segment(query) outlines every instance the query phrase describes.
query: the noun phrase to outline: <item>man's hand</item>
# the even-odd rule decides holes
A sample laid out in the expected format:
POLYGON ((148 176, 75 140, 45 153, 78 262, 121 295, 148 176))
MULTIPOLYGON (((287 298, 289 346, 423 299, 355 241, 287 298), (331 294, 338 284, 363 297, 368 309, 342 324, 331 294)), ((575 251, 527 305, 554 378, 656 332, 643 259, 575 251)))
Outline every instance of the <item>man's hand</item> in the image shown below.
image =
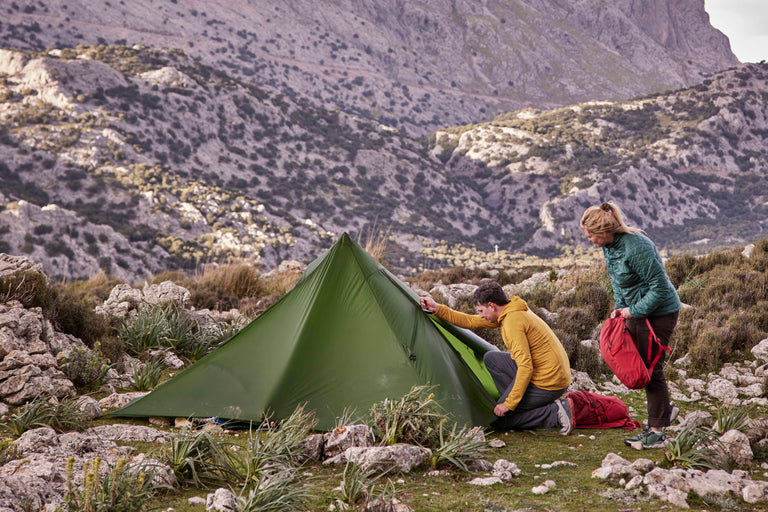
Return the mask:
POLYGON ((425 296, 420 297, 420 302, 422 309, 429 311, 433 313, 437 311, 438 305, 431 297, 425 296))
POLYGON ((505 414, 511 410, 503 403, 499 404, 497 404, 494 409, 494 414, 500 417, 505 415, 505 414))

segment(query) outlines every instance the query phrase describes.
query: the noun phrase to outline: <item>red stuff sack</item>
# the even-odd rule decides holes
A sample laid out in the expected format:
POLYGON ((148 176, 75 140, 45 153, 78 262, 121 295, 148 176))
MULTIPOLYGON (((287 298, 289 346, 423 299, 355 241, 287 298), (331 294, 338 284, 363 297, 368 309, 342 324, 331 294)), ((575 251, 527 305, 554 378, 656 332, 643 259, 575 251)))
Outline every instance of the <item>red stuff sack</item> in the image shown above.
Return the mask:
POLYGON ((649 338, 647 359, 650 360, 653 343, 660 345, 660 350, 648 369, 638 351, 637 346, 626 325, 623 317, 620 316, 606 319, 602 328, 599 340, 601 355, 610 368, 623 384, 631 389, 643 389, 649 382, 654 366, 659 359, 663 350, 672 351, 669 347, 663 346, 658 340, 647 318, 645 319, 650 331, 649 338))
POLYGON ((621 427, 628 430, 640 427, 638 422, 630 418, 628 408, 624 402, 617 397, 603 395, 586 391, 571 391, 566 394, 566 398, 571 398, 573 406, 574 428, 614 428, 621 427))

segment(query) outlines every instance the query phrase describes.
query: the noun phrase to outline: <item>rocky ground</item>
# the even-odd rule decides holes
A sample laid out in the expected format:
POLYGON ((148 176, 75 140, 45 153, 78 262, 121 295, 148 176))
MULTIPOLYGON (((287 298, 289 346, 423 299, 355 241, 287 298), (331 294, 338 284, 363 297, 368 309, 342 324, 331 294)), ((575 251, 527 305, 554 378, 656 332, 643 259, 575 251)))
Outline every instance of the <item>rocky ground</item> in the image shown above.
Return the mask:
MULTIPOLYGON (((69 459, 74 485, 82 485, 83 466, 98 457, 112 465, 122 458, 139 467, 152 467, 154 476, 167 486, 175 483, 172 469, 126 446, 126 442, 158 443, 189 422, 179 421, 170 426, 166 420, 152 420, 149 427, 132 424, 100 424, 79 432, 58 433, 48 426, 28 430, 9 444, 14 456, 0 459, 0 512, 27 510, 53 510, 62 503, 67 484, 67 468, 69 459)), ((90 350, 81 340, 57 331, 38 308, 26 308, 17 300, 0 303, 0 424, 5 423, 16 408, 42 395, 55 401, 76 397, 81 408, 92 420, 127 403, 139 394, 119 392, 121 382, 130 381, 130 377, 111 370, 97 400, 89 395, 78 396, 75 386, 60 368, 72 350, 90 350)), ((691 496, 729 492, 747 505, 768 500, 768 463, 755 457, 753 447, 765 454, 768 428, 764 419, 753 418, 746 433, 734 429, 723 433, 716 445, 734 470, 700 470, 658 467, 650 458, 630 461, 616 453, 607 453, 600 467, 589 469, 593 478, 610 481, 618 488, 639 491, 685 509, 691 496)), ((671 437, 694 425, 713 425, 712 409, 722 404, 760 410, 768 405, 763 388, 768 374, 768 338, 751 349, 755 360, 723 366, 719 372, 706 375, 688 375, 685 356, 672 363, 679 378, 671 380, 672 399, 691 410, 667 431, 671 437)), ((367 425, 349 425, 324 434, 315 434, 305 441, 306 456, 326 464, 342 464, 351 459, 364 466, 386 463, 405 474, 424 462, 426 454, 422 448, 406 445, 391 447, 374 446, 373 436, 367 425)), ((142 304, 172 301, 185 305, 190 292, 168 281, 139 289, 119 284, 99 310, 106 314, 129 316, 142 304)), ((477 460, 467 481, 475 485, 494 485, 519 476, 520 472, 513 460, 477 460)), ((585 372, 573 371, 573 388, 620 396, 630 391, 615 380, 594 381, 585 372)), ((192 500, 208 510, 232 510, 234 495, 227 489, 218 489, 192 500)), ((3 256, 0 277, 37 268, 27 260, 3 256)), ((453 303, 474 289, 471 285, 437 286, 431 290, 453 303)), ((543 273, 506 289, 513 295, 547 278, 543 273)), ((535 494, 547 493, 556 483, 548 480, 530 490, 535 494)), ((183 363, 171 353, 166 354, 166 364, 180 369, 183 363)), ((490 433, 486 442, 497 447, 505 443, 490 433)), ((403 503, 394 503, 397 510, 410 510, 403 503)), ((221 431, 221 426, 209 424, 205 427, 221 431)), ((574 464, 564 459, 551 464, 574 464)), ((586 340, 582 343, 594 346, 596 340, 586 340)), ((485 439, 485 432, 478 431, 474 434, 485 439)), ((217 315, 206 311, 206 317, 217 315)))

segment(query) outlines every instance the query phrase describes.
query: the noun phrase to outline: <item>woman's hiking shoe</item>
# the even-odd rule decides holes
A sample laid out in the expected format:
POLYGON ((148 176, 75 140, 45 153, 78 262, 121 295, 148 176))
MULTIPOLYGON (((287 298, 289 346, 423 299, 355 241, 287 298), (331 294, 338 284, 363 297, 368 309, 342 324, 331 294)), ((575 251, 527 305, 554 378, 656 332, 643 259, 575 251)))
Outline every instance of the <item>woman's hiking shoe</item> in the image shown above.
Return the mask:
POLYGON ((561 428, 559 432, 562 435, 569 435, 572 431, 574 427, 574 416, 572 400, 569 398, 564 398, 556 401, 558 409, 558 418, 560 422, 561 428))
POLYGON ((652 430, 652 429, 645 427, 642 433, 624 440, 625 444, 637 449, 648 449, 665 447, 666 437, 663 432, 659 433, 652 430))

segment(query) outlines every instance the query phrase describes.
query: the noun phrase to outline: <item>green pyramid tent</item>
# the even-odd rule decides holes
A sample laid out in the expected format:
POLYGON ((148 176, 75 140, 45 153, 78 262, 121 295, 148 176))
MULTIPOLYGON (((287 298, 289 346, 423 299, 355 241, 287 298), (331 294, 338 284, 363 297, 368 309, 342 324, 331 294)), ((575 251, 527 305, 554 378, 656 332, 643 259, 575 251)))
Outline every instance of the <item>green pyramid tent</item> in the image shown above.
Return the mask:
POLYGON ((291 291, 224 344, 147 395, 135 400, 111 415, 123 417, 217 417, 225 419, 263 421, 265 413, 278 420, 290 415, 298 404, 307 403, 308 409, 315 411, 320 429, 332 429, 336 419, 348 406, 361 414, 385 398, 396 399, 404 395, 415 385, 436 385, 435 395, 445 409, 461 424, 485 425, 494 419, 492 411, 498 393, 482 361, 482 355, 493 347, 469 331, 457 328, 422 311, 416 294, 382 266, 344 233, 327 253, 310 264, 301 279, 291 291))

